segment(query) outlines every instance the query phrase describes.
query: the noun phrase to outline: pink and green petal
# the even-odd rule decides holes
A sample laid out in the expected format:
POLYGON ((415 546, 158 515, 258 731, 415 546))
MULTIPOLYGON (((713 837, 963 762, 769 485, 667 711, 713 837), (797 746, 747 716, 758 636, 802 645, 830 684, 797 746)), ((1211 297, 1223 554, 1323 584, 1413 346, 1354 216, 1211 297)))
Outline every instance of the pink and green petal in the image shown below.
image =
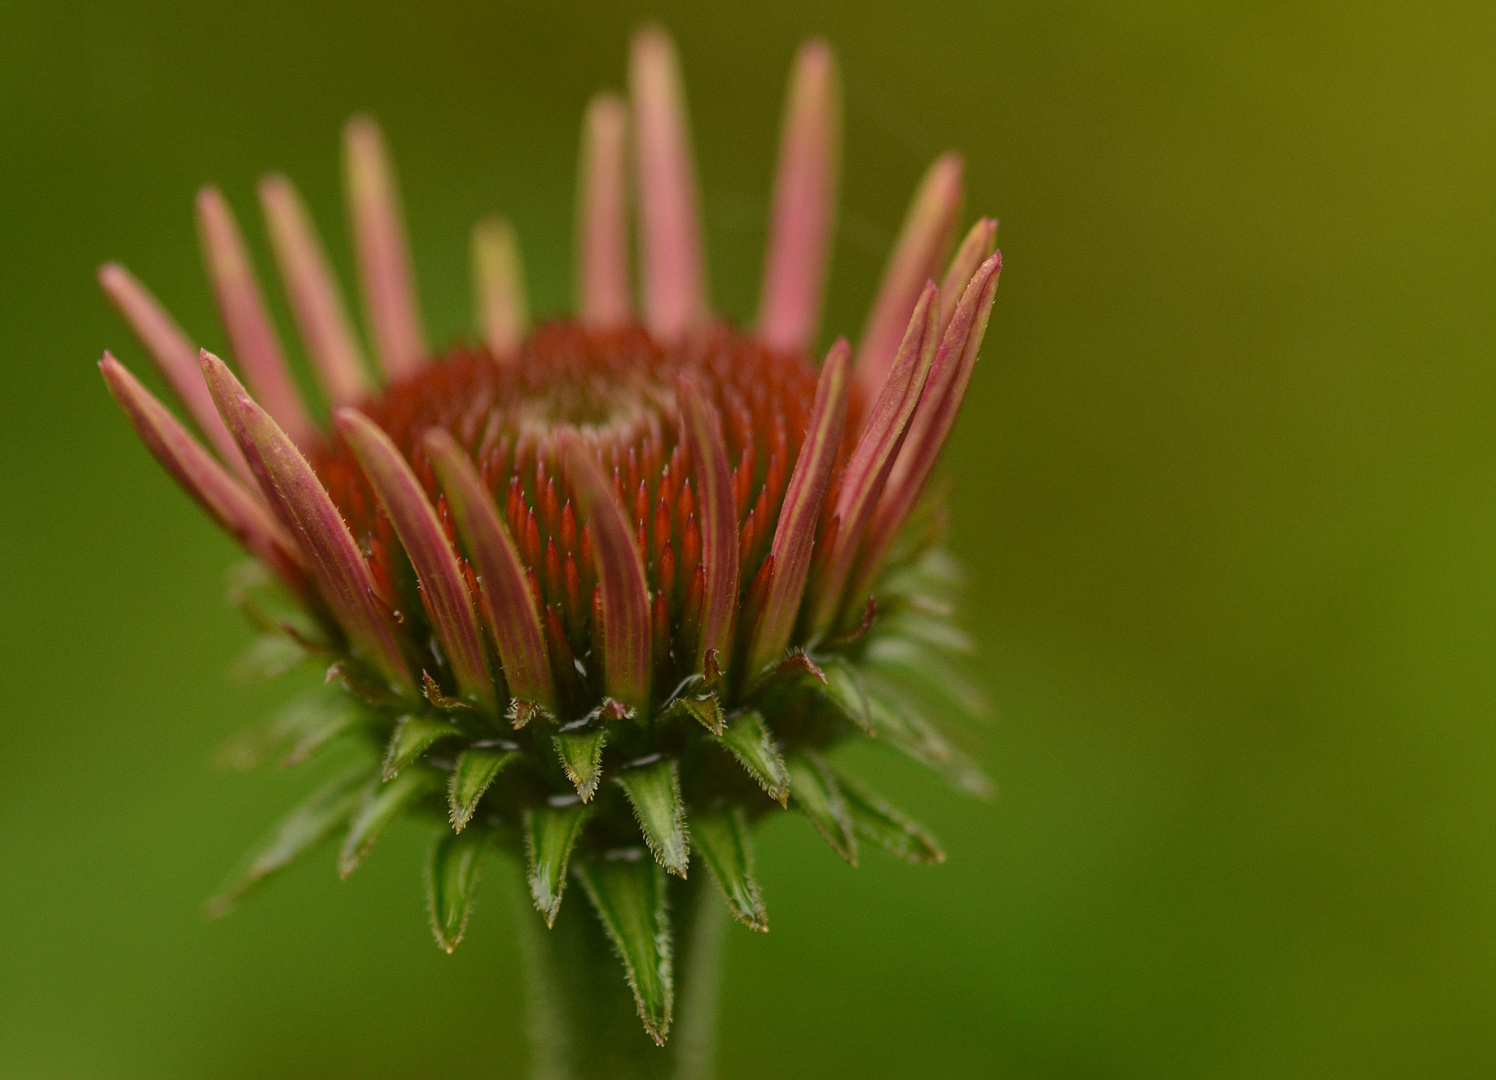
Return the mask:
POLYGON ((378 126, 370 117, 362 116, 351 120, 344 130, 346 192, 367 320, 386 379, 395 380, 413 374, 427 359, 420 312, 394 173, 378 126))
POLYGON ((792 75, 784 122, 757 332, 767 346, 787 351, 804 351, 812 346, 818 329, 835 217, 840 158, 840 86, 834 55, 824 42, 814 41, 801 46, 792 75))
POLYGON ((790 640, 801 603, 810 566, 816 530, 835 464, 847 409, 851 348, 844 337, 833 345, 822 368, 807 430, 786 492, 770 554, 773 564, 772 577, 749 651, 748 674, 754 677, 781 658, 790 640))
POLYGON ((518 551, 478 473, 448 433, 434 428, 424 436, 423 446, 439 478, 458 533, 473 562, 486 603, 485 610, 511 696, 518 701, 536 704, 554 712, 555 696, 540 617, 518 551))
POLYGON ((627 164, 628 105, 617 94, 599 94, 589 104, 585 116, 577 205, 577 311, 581 323, 604 330, 627 324, 633 317, 628 263, 629 247, 627 164))
POLYGON ((663 30, 652 27, 639 32, 633 42, 630 69, 630 87, 633 111, 642 270, 642 293, 645 325, 662 341, 675 342, 707 319, 706 274, 698 214, 696 185, 682 80, 674 47, 663 30))
POLYGON ((470 594, 455 555, 433 507, 405 458, 379 427, 357 410, 345 406, 334 416, 338 431, 348 442, 391 521, 418 577, 423 602, 462 694, 492 715, 496 707, 496 696, 470 594))
POLYGON ((504 360, 514 356, 529 328, 529 311, 524 271, 516 235, 510 223, 503 218, 489 217, 478 222, 473 231, 472 242, 473 271, 478 329, 486 346, 497 359, 504 360))
POLYGON ((555 436, 559 458, 591 535, 602 610, 602 653, 604 684, 609 695, 633 708, 645 708, 649 700, 651 670, 649 600, 643 565, 634 542, 633 529, 609 482, 582 436, 572 428, 562 428, 555 436))
POLYGON ((839 526, 822 580, 818 582, 811 620, 812 632, 818 637, 835 628, 852 564, 923 391, 932 364, 937 336, 939 301, 937 287, 929 281, 919 296, 892 368, 866 420, 859 439, 842 475, 835 511, 839 526))
POLYGON ((264 177, 258 188, 261 205, 288 298, 310 358, 329 401, 335 406, 359 402, 374 389, 341 291, 309 212, 291 181, 281 174, 264 177))
POLYGON ((299 447, 308 447, 318 438, 316 428, 307 414, 287 366, 278 338, 266 311, 252 263, 231 209, 217 188, 205 187, 197 195, 197 216, 205 261, 232 350, 259 402, 299 447))
POLYGON ((684 441, 694 463, 698 519, 701 527, 703 586, 702 621, 696 636, 698 670, 704 670, 707 653, 714 649, 724 668, 730 656, 739 591, 739 527, 731 474, 719 416, 692 382, 683 378, 677 381, 677 398, 680 406, 684 441))
POLYGON ((247 393, 223 361, 204 350, 201 357, 204 374, 224 421, 240 445, 267 501, 298 544, 323 600, 358 652, 396 690, 412 700, 417 696, 415 682, 397 636, 376 601, 374 581, 368 565, 342 517, 308 462, 289 437, 247 393))
POLYGON ((107 351, 99 364, 107 386, 143 443, 179 484, 221 526, 248 551, 266 564, 299 595, 309 595, 300 552, 291 538, 254 491, 249 490, 200 445, 175 417, 127 370, 107 351))
POLYGON ((191 343, 178 325, 142 284, 124 267, 115 263, 107 263, 100 267, 98 275, 101 286, 142 342, 177 397, 222 460, 253 487, 255 480, 242 453, 220 417, 203 377, 198 360, 198 348, 191 343))
POLYGON ((964 162, 957 154, 945 154, 928 168, 911 204, 887 267, 858 349, 856 375, 865 396, 875 395, 885 381, 924 283, 938 276, 954 232, 962 198, 964 162))

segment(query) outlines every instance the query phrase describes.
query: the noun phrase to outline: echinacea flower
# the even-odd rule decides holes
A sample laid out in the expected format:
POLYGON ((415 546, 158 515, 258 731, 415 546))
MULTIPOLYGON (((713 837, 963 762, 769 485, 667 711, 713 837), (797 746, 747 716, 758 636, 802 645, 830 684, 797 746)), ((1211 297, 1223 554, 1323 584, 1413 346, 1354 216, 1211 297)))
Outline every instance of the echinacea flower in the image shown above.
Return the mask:
POLYGON ((238 759, 303 761, 336 744, 365 750, 286 819, 212 906, 225 911, 250 887, 341 830, 340 873, 351 874, 394 818, 420 812, 443 821, 428 870, 430 914, 438 944, 450 951, 462 937, 484 849, 506 847, 525 860, 531 897, 548 926, 556 921, 568 880, 578 880, 619 957, 643 1027, 662 1044, 674 1013, 671 881, 703 862, 735 919, 757 930, 768 926, 751 855, 751 823, 785 806, 799 810, 850 864, 865 841, 920 863, 944 859, 929 833, 829 763, 826 752, 849 738, 881 741, 979 793, 986 781, 936 726, 975 704, 954 659, 967 646, 951 617, 952 566, 939 547, 945 502, 931 480, 977 360, 1000 271, 993 219, 978 220, 947 262, 960 212, 961 160, 936 160, 917 192, 856 350, 840 337, 819 364, 813 355, 834 221, 839 155, 838 79, 832 54, 819 42, 802 47, 791 77, 757 325, 740 331, 710 313, 685 107, 674 52, 663 32, 647 29, 633 42, 628 99, 602 94, 586 110, 578 202, 576 317, 530 326, 517 242, 505 222, 481 222, 473 235, 479 341, 434 353, 426 341, 391 168, 377 127, 361 117, 345 129, 346 185, 369 349, 363 343, 304 205, 285 177, 267 177, 259 195, 292 315, 332 413, 330 427, 312 416, 293 380, 233 213, 214 188, 196 200, 204 254, 236 369, 196 346, 128 272, 111 263, 99 275, 197 429, 195 434, 107 352, 101 365, 109 389, 158 461, 253 558, 234 593, 263 636, 256 653, 268 667, 320 664, 328 682, 231 747, 238 759), (630 273, 630 210, 638 216, 638 307, 630 273))

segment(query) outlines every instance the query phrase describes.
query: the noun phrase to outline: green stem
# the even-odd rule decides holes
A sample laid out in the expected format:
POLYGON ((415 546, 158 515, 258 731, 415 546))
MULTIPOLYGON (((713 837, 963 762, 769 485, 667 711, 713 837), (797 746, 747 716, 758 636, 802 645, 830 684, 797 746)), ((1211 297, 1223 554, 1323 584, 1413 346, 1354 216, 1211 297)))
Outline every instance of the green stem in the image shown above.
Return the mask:
POLYGON ((620 961, 580 887, 570 890, 553 927, 548 931, 521 885, 520 942, 528 979, 528 1011, 533 1053, 532 1080, 710 1080, 714 1076, 715 1032, 724 906, 699 870, 688 882, 669 877, 667 887, 674 933, 675 1019, 665 1046, 657 1046, 643 1028, 620 961))

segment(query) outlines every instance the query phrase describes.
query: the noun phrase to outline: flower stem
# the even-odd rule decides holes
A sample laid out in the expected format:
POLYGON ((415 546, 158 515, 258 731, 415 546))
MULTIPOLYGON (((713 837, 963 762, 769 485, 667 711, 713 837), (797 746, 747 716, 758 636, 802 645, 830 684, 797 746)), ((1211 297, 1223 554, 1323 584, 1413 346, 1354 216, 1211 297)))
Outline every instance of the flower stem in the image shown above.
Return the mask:
POLYGON ((522 885, 518 888, 520 944, 528 980, 528 1017, 533 1053, 532 1080, 711 1080, 714 1075, 715 1035, 724 906, 705 880, 706 874, 700 872, 690 881, 669 877, 667 888, 674 934, 675 1019, 664 1047, 657 1046, 643 1028, 616 952, 579 888, 572 893, 549 931, 534 909, 522 885))

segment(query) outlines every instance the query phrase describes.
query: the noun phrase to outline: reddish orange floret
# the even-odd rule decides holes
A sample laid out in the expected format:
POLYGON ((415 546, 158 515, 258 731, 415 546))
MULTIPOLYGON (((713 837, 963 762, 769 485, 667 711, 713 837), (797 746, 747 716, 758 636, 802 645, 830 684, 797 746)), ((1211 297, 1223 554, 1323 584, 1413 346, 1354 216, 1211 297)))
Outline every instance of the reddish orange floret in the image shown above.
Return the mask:
MULTIPOLYGON (((662 347, 641 327, 602 331, 559 320, 536 328, 514 356, 498 357, 481 348, 459 348, 359 405, 410 461, 453 542, 457 539, 446 501, 421 441, 430 429, 444 429, 471 458, 507 525, 541 602, 558 687, 576 679, 571 658, 585 655, 595 637, 597 584, 589 530, 579 526, 569 483, 558 464, 554 433, 571 425, 594 440, 617 498, 630 517, 651 595, 652 654, 663 677, 671 657, 686 664, 697 632, 704 585, 698 478, 682 433, 676 380, 690 378, 719 415, 731 470, 731 497, 737 511, 741 593, 749 593, 768 553, 786 487, 815 398, 818 369, 806 355, 774 351, 720 323, 676 346, 662 347)), ((348 445, 335 434, 311 457, 315 469, 366 554, 384 599, 404 622, 420 596, 401 546, 348 445)))

